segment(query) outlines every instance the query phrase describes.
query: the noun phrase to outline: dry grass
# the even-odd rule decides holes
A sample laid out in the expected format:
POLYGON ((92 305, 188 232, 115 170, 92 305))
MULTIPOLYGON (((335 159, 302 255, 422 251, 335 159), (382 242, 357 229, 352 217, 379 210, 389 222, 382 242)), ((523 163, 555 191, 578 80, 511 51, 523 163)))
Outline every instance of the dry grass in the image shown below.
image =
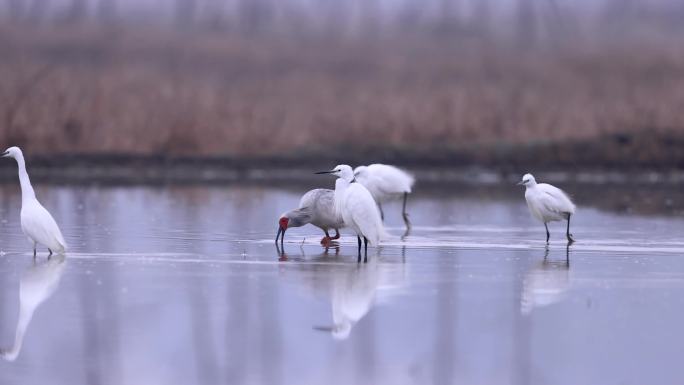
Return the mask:
POLYGON ((494 45, 463 41, 450 46, 440 42, 396 38, 367 42, 357 41, 289 40, 167 34, 145 31, 114 32, 82 28, 75 30, 2 30, 0 69, 0 145, 19 144, 34 152, 120 153, 225 156, 265 156, 318 153, 330 148, 353 152, 370 148, 405 149, 415 154, 478 148, 598 140, 613 135, 648 135, 684 138, 684 51, 676 44, 635 43, 619 45, 595 44, 592 48, 567 46, 557 50, 518 52, 494 45))

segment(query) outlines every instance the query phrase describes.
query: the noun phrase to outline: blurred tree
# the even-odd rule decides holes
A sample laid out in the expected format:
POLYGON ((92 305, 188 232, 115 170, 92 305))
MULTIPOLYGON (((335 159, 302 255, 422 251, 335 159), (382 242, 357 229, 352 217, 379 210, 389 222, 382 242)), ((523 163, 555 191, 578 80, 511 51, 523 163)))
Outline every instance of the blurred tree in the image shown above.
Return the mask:
POLYGON ((182 29, 188 29, 192 27, 195 20, 195 16, 197 8, 197 0, 176 0, 175 5, 175 18, 176 26, 182 29))
POLYGON ((99 0, 97 7, 97 16, 100 21, 106 24, 111 24, 115 22, 117 18, 117 0, 99 0))
POLYGON ((87 0, 71 0, 71 2, 67 9, 65 14, 64 21, 67 24, 78 24, 84 21, 87 16, 87 0))
POLYGON ((27 17, 31 24, 40 24, 44 20, 47 15, 50 4, 50 0, 33 0, 30 4, 27 13, 27 17))
POLYGON ((519 48, 531 48, 536 46, 538 36, 537 35, 537 14, 535 5, 536 1, 534 0, 518 0, 517 5, 517 14, 516 35, 517 43, 519 48))
POLYGON ((243 33, 250 35, 258 34, 264 32, 272 17, 272 5, 269 0, 241 0, 239 6, 239 18, 241 22, 241 29, 243 33))
POLYGON ((24 5, 23 0, 7 0, 8 2, 7 6, 10 20, 14 22, 18 22, 22 20, 24 12, 24 5))

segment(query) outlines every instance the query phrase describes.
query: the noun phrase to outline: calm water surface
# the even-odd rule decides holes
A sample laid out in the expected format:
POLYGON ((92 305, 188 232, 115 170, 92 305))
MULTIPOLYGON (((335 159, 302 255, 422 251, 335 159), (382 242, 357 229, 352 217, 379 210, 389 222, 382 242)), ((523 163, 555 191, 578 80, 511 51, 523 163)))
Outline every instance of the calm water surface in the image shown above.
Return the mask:
MULTIPOLYGON (((530 219, 521 190, 510 186, 510 193, 487 194, 487 188, 470 191, 452 187, 418 192, 409 203, 414 230, 403 240, 399 204, 385 207, 391 239, 379 250, 371 249, 369 264, 356 265, 356 240, 345 233, 339 248, 324 249, 317 243, 322 235, 314 226, 288 230, 284 252, 273 246, 278 215, 296 205, 304 188, 248 187, 152 187, 123 188, 38 186, 37 195, 59 221, 71 249, 65 258, 47 259, 44 251, 33 264, 28 243, 20 230, 18 185, 0 186, 0 346, 11 361, 0 360, 0 383, 5 384, 461 384, 680 384, 684 374, 681 358, 684 354, 684 220, 680 213, 664 211, 642 216, 623 204, 592 207, 579 199, 580 209, 572 222, 578 242, 568 249, 563 241, 564 224, 551 225, 552 244, 545 248, 543 226, 530 219)), ((680 193, 665 193, 657 199, 678 201, 680 193)))

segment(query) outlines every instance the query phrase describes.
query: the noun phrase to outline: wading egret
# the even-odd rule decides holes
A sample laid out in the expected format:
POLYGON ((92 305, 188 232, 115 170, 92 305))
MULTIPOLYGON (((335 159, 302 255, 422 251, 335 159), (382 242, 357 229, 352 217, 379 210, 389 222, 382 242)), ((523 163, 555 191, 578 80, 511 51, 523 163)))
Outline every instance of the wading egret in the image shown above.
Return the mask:
POLYGON ((567 220, 567 227, 566 236, 569 243, 575 242, 571 233, 570 235, 570 218, 575 212, 576 207, 567 195, 560 189, 547 183, 537 183, 533 175, 528 173, 523 176, 522 181, 517 184, 526 186, 525 198, 529 209, 533 216, 544 223, 546 230, 546 240, 548 244, 550 235, 548 228, 547 222, 567 220))
POLYGON ((66 264, 64 255, 60 255, 40 264, 35 264, 28 269, 22 276, 20 280, 19 295, 19 316, 16 329, 14 343, 12 347, 8 349, 0 349, 0 357, 8 361, 13 361, 17 358, 22 347, 24 337, 29 324, 36 309, 54 293, 57 289, 66 264))
POLYGON ((354 169, 354 175, 357 181, 365 186, 369 191, 378 205, 382 219, 384 220, 384 214, 382 208, 382 203, 399 197, 403 197, 402 215, 407 228, 411 227, 406 208, 408 194, 412 193, 412 187, 415 181, 414 177, 408 173, 396 167, 383 164, 372 164, 367 166, 360 166, 354 169))
POLYGON ((54 250, 61 254, 66 251, 66 244, 59 228, 52 216, 37 200, 26 169, 25 162, 21 149, 17 147, 9 147, 2 155, 2 157, 10 157, 15 159, 17 163, 22 196, 21 219, 21 227, 23 232, 29 239, 33 246, 34 257, 35 259, 37 243, 47 247, 51 256, 54 250))
POLYGON ((281 215, 279 219, 279 226, 275 242, 277 243, 280 236, 282 248, 286 230, 291 227, 299 227, 310 223, 322 229, 326 236, 321 240, 321 244, 328 245, 330 241, 340 238, 339 229, 345 226, 341 218, 335 213, 334 202, 334 191, 329 189, 313 189, 304 194, 301 199, 298 208, 287 212, 281 215), (335 229, 336 233, 335 237, 330 237, 328 230, 335 229))
POLYGON ((385 235, 381 217, 377 206, 371 194, 363 185, 355 182, 354 174, 352 168, 347 165, 338 165, 333 170, 319 172, 316 174, 332 174, 338 177, 336 181, 334 197, 335 197, 335 208, 336 214, 340 216, 347 227, 351 228, 357 234, 358 248, 358 257, 359 263, 361 258, 361 247, 363 238, 365 250, 364 257, 364 261, 367 262, 367 249, 369 241, 372 246, 378 246, 380 239, 385 235))

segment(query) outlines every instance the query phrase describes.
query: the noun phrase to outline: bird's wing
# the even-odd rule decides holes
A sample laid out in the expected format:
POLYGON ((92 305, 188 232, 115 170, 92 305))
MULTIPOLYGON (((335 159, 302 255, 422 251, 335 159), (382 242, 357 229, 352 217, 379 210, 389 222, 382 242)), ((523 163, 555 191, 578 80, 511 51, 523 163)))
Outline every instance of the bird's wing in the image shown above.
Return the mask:
POLYGON ((325 189, 312 189, 304 194, 300 200, 299 206, 300 208, 309 206, 313 206, 318 197, 321 193, 323 191, 325 191, 325 189))
POLYGON ((554 186, 547 184, 539 184, 540 192, 541 190, 540 199, 546 209, 553 212, 574 214, 575 210, 575 206, 567 195, 560 189, 554 186))
POLYGON ((382 164, 375 164, 368 166, 368 172, 373 180, 373 182, 380 191, 386 194, 391 194, 410 193, 415 180, 413 176, 406 172, 396 167, 382 164))
POLYGON ((373 198, 366 188, 359 184, 351 184, 346 195, 346 208, 351 219, 373 246, 377 245, 380 239, 384 234, 384 230, 380 214, 376 204, 373 198))
POLYGON ((320 222, 321 224, 338 229, 344 226, 343 220, 335 214, 334 199, 334 190, 320 189, 321 191, 312 207, 312 211, 314 214, 314 221, 320 222))
POLYGON ((66 243, 59 228, 51 214, 41 205, 37 202, 22 209, 22 217, 21 215, 22 227, 27 235, 42 244, 52 248, 60 249, 66 250, 66 243))

